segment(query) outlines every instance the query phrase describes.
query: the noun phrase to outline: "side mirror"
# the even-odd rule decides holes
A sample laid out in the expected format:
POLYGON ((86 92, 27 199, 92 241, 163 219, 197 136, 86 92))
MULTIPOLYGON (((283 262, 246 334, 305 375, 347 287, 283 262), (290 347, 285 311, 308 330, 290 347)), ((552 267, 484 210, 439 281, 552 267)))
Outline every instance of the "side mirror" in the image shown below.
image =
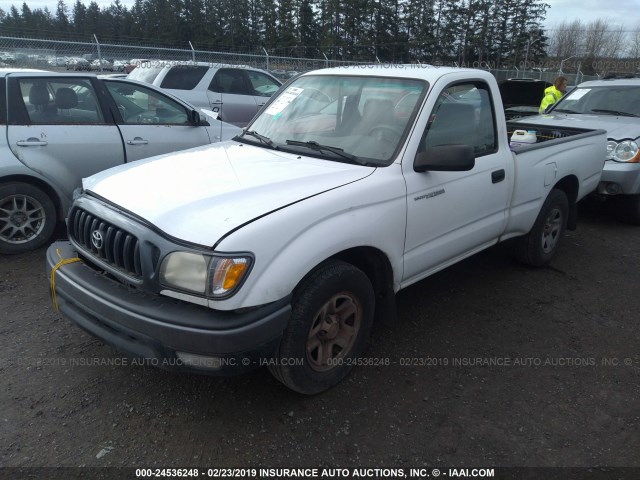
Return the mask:
POLYGON ((198 126, 202 124, 202 120, 200 115, 198 111, 194 109, 189 112, 189 123, 190 123, 195 126, 198 126))
POLYGON ((474 168, 475 164, 475 156, 473 147, 467 145, 455 144, 449 145, 442 145, 426 148, 425 151, 419 153, 415 156, 413 167, 415 172, 436 171, 468 171, 474 168))

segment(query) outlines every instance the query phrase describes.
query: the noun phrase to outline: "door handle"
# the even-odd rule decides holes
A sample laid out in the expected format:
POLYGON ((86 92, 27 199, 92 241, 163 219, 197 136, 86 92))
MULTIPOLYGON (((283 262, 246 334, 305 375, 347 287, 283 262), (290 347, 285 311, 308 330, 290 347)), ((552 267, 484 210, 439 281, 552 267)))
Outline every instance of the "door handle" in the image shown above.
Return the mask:
POLYGON ((147 144, 150 142, 147 140, 145 140, 140 137, 136 137, 132 140, 128 140, 127 143, 129 145, 142 145, 147 144))
POLYGON ((212 100, 211 105, 221 105, 224 103, 220 100, 215 100, 217 101, 213 101, 212 100))
POLYGON ((496 171, 492 172, 491 176, 492 178, 492 183, 498 183, 504 180, 505 178, 505 169, 501 169, 496 171))
POLYGON ((258 103, 258 107, 263 107, 266 103, 267 102, 259 104, 258 103))
POLYGON ((29 138, 26 140, 20 140, 16 142, 17 147, 18 146, 45 146, 49 144, 47 143, 49 142, 40 140, 37 138, 31 137, 33 138, 29 138))

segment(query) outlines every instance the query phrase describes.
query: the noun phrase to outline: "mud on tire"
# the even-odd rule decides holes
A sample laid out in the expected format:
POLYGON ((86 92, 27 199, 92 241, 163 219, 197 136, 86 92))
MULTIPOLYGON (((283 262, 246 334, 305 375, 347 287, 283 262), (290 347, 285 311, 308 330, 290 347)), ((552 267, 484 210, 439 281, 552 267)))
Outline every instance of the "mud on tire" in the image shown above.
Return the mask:
POLYGON ((353 360, 359 357, 366 345, 373 321, 375 298, 370 280, 361 270, 347 263, 333 260, 324 263, 305 278, 294 295, 291 317, 275 357, 275 365, 270 365, 269 369, 275 378, 294 391, 305 394, 316 394, 336 385, 348 374, 353 366, 353 360))

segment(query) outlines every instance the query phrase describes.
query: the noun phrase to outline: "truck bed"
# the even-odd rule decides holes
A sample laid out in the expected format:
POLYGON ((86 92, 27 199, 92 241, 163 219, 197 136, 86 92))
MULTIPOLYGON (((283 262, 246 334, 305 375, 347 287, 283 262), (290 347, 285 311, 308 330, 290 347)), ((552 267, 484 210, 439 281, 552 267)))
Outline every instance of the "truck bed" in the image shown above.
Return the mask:
POLYGON ((577 201, 596 189, 600 178, 606 154, 607 137, 605 130, 600 130, 560 127, 544 127, 517 122, 506 122, 509 139, 515 129, 536 130, 537 143, 520 145, 511 147, 514 158, 514 185, 509 218, 506 231, 507 237, 526 234, 530 230, 544 200, 558 180, 567 178, 574 183, 575 198, 569 200, 577 201), (583 175, 577 173, 578 167, 583 175))
POLYGON ((548 147, 551 144, 547 142, 564 143, 568 138, 575 140, 600 135, 606 131, 598 130, 568 127, 552 127, 533 124, 528 124, 524 122, 514 122, 506 122, 508 138, 510 139, 515 130, 532 130, 536 131, 537 142, 533 144, 523 145, 515 145, 510 148, 517 153, 527 150, 539 148, 543 144, 548 147))

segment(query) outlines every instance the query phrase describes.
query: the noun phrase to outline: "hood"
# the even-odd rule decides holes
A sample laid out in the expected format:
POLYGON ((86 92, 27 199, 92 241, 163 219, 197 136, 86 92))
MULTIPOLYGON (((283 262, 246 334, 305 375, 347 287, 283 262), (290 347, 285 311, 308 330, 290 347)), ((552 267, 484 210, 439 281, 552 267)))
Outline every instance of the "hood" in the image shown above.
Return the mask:
MULTIPOLYGON (((553 113, 529 117, 521 121, 528 124, 535 124, 553 127, 571 127, 589 129, 603 129, 607 131, 608 138, 619 141, 626 139, 637 139, 640 135, 640 124, 636 118, 610 115, 580 114, 553 113)), ((518 123, 517 119, 514 123, 518 123)))
POLYGON ((503 81, 499 82, 499 89, 504 107, 507 108, 518 106, 524 106, 539 107, 547 87, 552 86, 552 84, 542 80, 528 79, 508 79, 503 81))
POLYGON ((298 155, 278 152, 235 142, 224 142, 157 157, 112 168, 83 180, 83 188, 146 220, 170 236, 196 244, 212 246, 226 233, 254 219, 294 202, 361 179, 373 172, 375 168, 341 163, 298 155))

